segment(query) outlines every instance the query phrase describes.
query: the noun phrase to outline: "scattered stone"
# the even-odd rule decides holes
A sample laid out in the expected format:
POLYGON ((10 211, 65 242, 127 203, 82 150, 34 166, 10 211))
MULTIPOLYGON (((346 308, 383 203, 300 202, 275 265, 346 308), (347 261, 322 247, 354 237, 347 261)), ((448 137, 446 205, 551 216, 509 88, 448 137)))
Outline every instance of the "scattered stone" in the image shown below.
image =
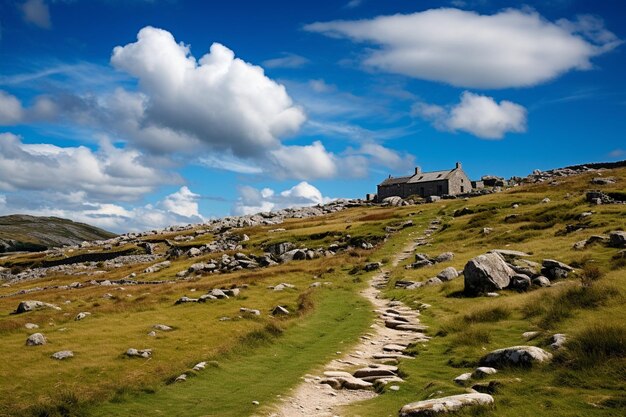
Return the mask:
POLYGON ((467 382, 471 380, 472 376, 472 373, 464 373, 454 378, 454 382, 459 385, 464 386, 467 382))
POLYGON ((185 382, 187 379, 187 375, 183 373, 176 378, 174 382, 185 382))
POLYGON ((458 277, 459 276, 458 272, 455 268, 451 267, 447 267, 438 274, 437 273, 437 278, 438 278, 442 281, 449 281, 458 277))
POLYGON ((432 416, 441 413, 446 413, 455 412, 463 408, 473 406, 486 406, 491 405, 495 402, 493 398, 490 394, 476 393, 469 393, 415 402, 403 406, 399 413, 400 417, 432 416))
POLYGON ((161 324, 155 324, 153 327, 153 329, 163 331, 169 331, 173 330, 173 328, 167 325, 161 324))
POLYGON ((207 362, 203 361, 198 363, 192 368, 195 371, 199 371, 204 370, 207 364, 207 362))
POLYGON ((56 310, 61 310, 61 308, 53 304, 48 303, 40 301, 32 300, 24 301, 20 302, 17 308, 13 314, 19 314, 32 311, 49 308, 56 310))
POLYGON ((133 348, 129 348, 126 352, 125 354, 130 357, 135 357, 150 358, 152 354, 152 349, 146 349, 140 350, 133 348))
POLYGON ((76 316, 74 320, 77 321, 78 321, 82 320, 91 315, 91 313, 89 312, 79 312, 76 316))
POLYGON ((196 303, 200 300, 194 298, 190 298, 186 296, 184 296, 180 298, 175 302, 175 305, 186 303, 196 303))
POLYGON ((150 331, 147 335, 151 337, 156 337, 157 335, 158 334, 154 331, 150 331))
POLYGON ((536 331, 531 331, 527 332, 522 333, 522 337, 528 340, 531 340, 535 338, 541 334, 540 332, 536 331))
POLYGON ((611 247, 620 248, 626 248, 626 232, 622 231, 612 231, 609 235, 609 244, 611 247))
POLYGON ((434 260, 437 263, 441 263, 445 262, 450 261, 454 258, 454 253, 450 252, 444 252, 437 256, 434 260))
POLYGON ((542 204, 546 204, 551 202, 550 198, 547 198, 547 197, 541 200, 541 202, 542 204))
POLYGON ((37 329, 40 327, 36 324, 32 323, 26 323, 25 326, 25 328, 30 330, 37 329))
POLYGON ((64 351, 59 351, 51 355, 51 356, 53 359, 62 360, 73 357, 74 355, 72 351, 66 350, 62 350, 64 351))
POLYGON ((252 404, 258 406, 260 404, 259 401, 254 400, 253 402, 252 400, 252 404))
POLYGON ((552 280, 567 278, 569 272, 575 270, 570 266, 559 261, 551 259, 544 259, 542 263, 542 274, 552 280))
POLYGON ((273 308, 271 312, 271 313, 273 316, 280 315, 288 315, 289 313, 289 311, 284 307, 279 305, 273 308))
POLYGON ((368 272, 380 269, 382 267, 382 263, 378 262, 371 262, 373 263, 369 263, 364 266, 364 270, 368 272))
POLYGON ((553 334, 550 341, 550 346, 553 350, 557 350, 563 347, 567 339, 566 335, 564 334, 553 334))
POLYGON ((497 373, 497 369, 490 367, 480 367, 476 368, 472 374, 471 373, 472 378, 478 379, 483 378, 487 376, 492 375, 497 373))
POLYGON ((502 383, 498 381, 494 380, 493 380, 486 383, 479 383, 472 385, 472 389, 480 393, 487 394, 495 394, 498 390, 502 383))
POLYGON ((27 346, 35 346, 44 345, 48 342, 46 338, 43 334, 39 333, 34 333, 27 338, 26 343, 27 346))
POLYGON ((247 314, 258 316, 260 316, 260 311, 256 309, 252 309, 241 307, 240 310, 240 312, 247 314))
POLYGON ((496 366, 500 365, 521 366, 527 367, 531 366, 536 362, 540 363, 552 360, 552 354, 538 347, 532 346, 516 346, 512 347, 495 350, 481 358, 480 362, 482 365, 489 366, 491 365, 496 366))
POLYGON ((397 385, 393 385, 389 387, 390 390, 395 391, 399 391, 400 389, 401 388, 397 385))

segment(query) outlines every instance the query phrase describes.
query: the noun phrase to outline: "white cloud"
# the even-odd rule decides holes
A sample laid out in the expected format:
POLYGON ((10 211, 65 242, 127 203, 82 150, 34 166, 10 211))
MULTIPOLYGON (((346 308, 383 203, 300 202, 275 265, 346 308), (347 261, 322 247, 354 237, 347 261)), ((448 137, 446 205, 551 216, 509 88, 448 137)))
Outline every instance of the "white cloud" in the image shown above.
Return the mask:
POLYGON ((100 149, 96 152, 84 146, 74 147, 61 147, 49 144, 24 144, 19 136, 4 132, 0 136, 0 190, 10 191, 21 190, 59 191, 64 193, 85 192, 91 200, 134 200, 154 190, 158 185, 180 181, 177 175, 165 172, 146 165, 142 155, 138 151, 116 148, 105 142, 101 143, 100 149))
POLYGON ((363 0, 351 0, 344 6, 349 9, 356 8, 362 4, 363 2, 363 0))
POLYGON ((0 90, 0 125, 10 125, 18 123, 22 121, 24 114, 24 110, 21 101, 14 96, 4 91, 0 90))
POLYGON ((184 186, 177 191, 167 196, 162 200, 153 205, 149 204, 128 208, 117 204, 93 202, 89 201, 85 193, 80 192, 74 193, 69 197, 61 193, 29 192, 24 195, 0 195, 0 214, 10 214, 19 213, 40 216, 55 216, 89 224, 111 231, 120 233, 158 229, 173 225, 204 222, 205 218, 198 213, 198 206, 196 202, 199 196, 184 186))
POLYGON ((622 157, 626 155, 626 150, 620 148, 616 148, 618 149, 615 149, 608 154, 610 158, 618 158, 622 157))
POLYGON ((24 20, 29 23, 31 23, 41 28, 47 29, 51 28, 51 22, 49 10, 48 5, 42 0, 28 0, 20 6, 22 11, 24 20))
POLYGON ((262 63, 264 67, 271 68, 300 68, 306 65, 310 62, 307 58, 296 54, 288 53, 284 53, 283 56, 263 61, 262 63))
POLYGON ((413 167, 415 164, 414 157, 406 153, 402 154, 396 151, 373 142, 362 144, 362 146, 355 152, 370 157, 372 163, 397 170, 402 170, 406 168, 413 167))
POLYGON ((261 190, 248 186, 243 186, 239 188, 239 193, 240 197, 233 207, 233 214, 238 215, 243 215, 282 209, 292 207, 301 207, 322 204, 332 201, 330 197, 324 197, 320 191, 314 186, 304 181, 289 189, 278 193, 271 189, 265 188, 261 190))
POLYGON ((444 107, 426 103, 416 103, 413 107, 413 114, 433 122, 434 126, 441 130, 464 131, 485 139, 501 139, 507 132, 514 132, 518 133, 526 131, 527 111, 523 106, 509 101, 503 100, 498 103, 491 97, 480 95, 466 91, 462 93, 460 102, 456 105, 444 107))
POLYGON ((201 196, 190 191, 189 187, 183 186, 180 190, 168 196, 161 202, 161 206, 167 211, 171 212, 184 217, 201 217, 198 211, 198 206, 197 199, 201 196))
POLYGON ((270 152, 272 161, 278 170, 274 172, 280 177, 301 179, 322 178, 330 178, 336 175, 337 171, 336 158, 332 153, 329 153, 321 142, 315 141, 312 145, 300 146, 284 146, 270 152))
POLYGON ((379 45, 378 49, 368 50, 363 62, 366 67, 432 81, 439 81, 462 87, 492 88, 522 87, 535 85, 547 81, 573 69, 586 70, 592 67, 591 59, 616 47, 621 42, 611 33, 605 29, 601 20, 584 17, 573 23, 561 20, 556 23, 550 22, 534 11, 508 9, 492 15, 481 15, 475 12, 445 8, 403 15, 381 16, 369 20, 318 22, 304 26, 306 30, 338 38, 348 38, 356 42, 364 42, 379 45))
POLYGON ((169 131, 174 136, 167 141, 176 142, 177 135, 183 135, 206 144, 212 149, 232 152, 236 157, 247 157, 264 153, 268 149, 280 147, 279 138, 296 132, 306 117, 299 107, 295 106, 283 86, 266 77, 261 67, 255 66, 235 57, 234 52, 219 43, 212 43, 209 53, 197 60, 191 55, 189 46, 177 42, 168 31, 146 26, 138 33, 137 42, 117 47, 113 50, 111 62, 115 67, 138 78, 143 95, 135 100, 137 122, 145 130, 149 128, 169 131))

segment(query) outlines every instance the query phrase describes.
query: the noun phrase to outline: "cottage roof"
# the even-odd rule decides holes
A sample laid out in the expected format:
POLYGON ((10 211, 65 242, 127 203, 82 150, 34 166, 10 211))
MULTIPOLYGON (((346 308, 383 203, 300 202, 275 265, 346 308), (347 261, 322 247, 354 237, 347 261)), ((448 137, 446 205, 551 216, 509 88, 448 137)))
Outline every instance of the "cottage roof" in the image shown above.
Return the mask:
POLYGON ((456 170, 461 168, 454 168, 456 169, 438 171, 426 172, 421 172, 417 174, 411 176, 397 177, 390 177, 386 179, 379 184, 381 186, 386 186, 399 184, 412 183, 421 183, 449 179, 450 175, 456 170))

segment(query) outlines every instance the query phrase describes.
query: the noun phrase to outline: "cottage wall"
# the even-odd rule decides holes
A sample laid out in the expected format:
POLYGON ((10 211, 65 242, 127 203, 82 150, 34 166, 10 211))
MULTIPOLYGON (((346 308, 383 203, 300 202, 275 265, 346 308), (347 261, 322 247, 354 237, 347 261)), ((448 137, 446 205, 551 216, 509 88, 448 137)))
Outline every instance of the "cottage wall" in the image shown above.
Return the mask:
POLYGON ((472 186, 471 181, 463 171, 457 168, 452 174, 449 179, 449 190, 448 194, 455 195, 471 192, 472 186))

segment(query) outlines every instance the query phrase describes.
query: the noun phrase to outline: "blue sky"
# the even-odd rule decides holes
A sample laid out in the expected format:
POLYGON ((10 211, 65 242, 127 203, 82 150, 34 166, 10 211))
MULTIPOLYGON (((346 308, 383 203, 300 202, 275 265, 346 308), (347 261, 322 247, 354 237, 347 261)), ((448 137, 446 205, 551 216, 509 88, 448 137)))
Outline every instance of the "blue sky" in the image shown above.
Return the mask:
POLYGON ((502 0, 410 1, 406 0, 284 1, 232 1, 0 0, 0 214, 26 213, 67 217, 117 231, 150 229, 176 223, 194 222, 217 216, 248 213, 321 202, 340 197, 362 197, 386 176, 406 174, 419 164, 424 170, 447 169, 460 160, 472 179, 487 174, 524 176, 531 171, 581 163, 626 159, 626 61, 624 50, 626 8, 617 1, 558 0, 522 3, 502 0))

